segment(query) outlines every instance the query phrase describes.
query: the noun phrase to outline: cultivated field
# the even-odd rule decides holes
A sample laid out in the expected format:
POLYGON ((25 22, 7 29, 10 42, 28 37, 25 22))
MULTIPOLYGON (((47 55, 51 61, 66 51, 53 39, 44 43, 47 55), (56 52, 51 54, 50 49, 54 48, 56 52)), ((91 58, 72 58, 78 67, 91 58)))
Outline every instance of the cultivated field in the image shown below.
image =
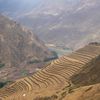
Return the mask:
POLYGON ((55 100, 55 99, 60 100, 56 98, 62 90, 63 92, 64 88, 66 88, 70 87, 72 84, 70 80, 70 78, 74 75, 78 73, 90 62, 95 58, 99 56, 100 54, 100 47, 99 45, 89 44, 83 48, 69 55, 65 55, 56 60, 52 61, 46 68, 40 70, 35 74, 31 76, 23 78, 23 79, 16 80, 16 82, 6 87, 1 89, 0 92, 0 100, 55 100), (47 97, 51 97, 51 99, 45 99, 47 97), (40 97, 44 97, 44 99, 43 98, 40 97))

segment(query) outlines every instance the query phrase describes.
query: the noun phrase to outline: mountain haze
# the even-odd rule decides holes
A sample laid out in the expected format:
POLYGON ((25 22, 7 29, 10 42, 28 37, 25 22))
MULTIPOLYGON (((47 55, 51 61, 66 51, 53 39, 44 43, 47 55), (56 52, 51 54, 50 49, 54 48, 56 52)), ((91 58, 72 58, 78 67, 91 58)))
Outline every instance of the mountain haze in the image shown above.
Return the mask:
MULTIPOLYGON (((7 7, 11 8, 11 9, 5 9, 4 13, 7 14, 12 17, 18 21, 22 22, 22 23, 30 28, 36 33, 37 33, 39 37, 47 43, 49 43, 57 45, 64 45, 64 47, 66 42, 66 47, 70 47, 77 48, 81 47, 90 42, 95 41, 100 41, 100 36, 99 29, 100 25, 99 22, 100 13, 99 15, 100 5, 100 1, 96 0, 73 0, 36 0, 38 1, 34 3, 33 1, 29 0, 29 2, 26 0, 25 1, 25 3, 23 0, 21 1, 17 1, 18 4, 19 2, 21 6, 20 11, 14 7, 14 11, 10 10, 13 8, 13 5, 15 5, 15 2, 9 2, 9 6, 8 4, 7 7), (29 3, 30 5, 30 7, 28 7, 29 3), (24 6, 25 8, 23 11, 24 6), (26 8, 25 5, 26 5, 27 5, 26 8)), ((6 8, 6 6, 6 5, 1 8, 6 8)), ((4 0, 3 3, 5 2, 7 4, 4 0)), ((13 0, 15 1, 17 0, 13 0)), ((1 3, 2 5, 2 2, 1 3)), ((3 10, 2 11, 3 13, 3 10)))
POLYGON ((100 0, 0 0, 0 100, 100 100, 100 0))

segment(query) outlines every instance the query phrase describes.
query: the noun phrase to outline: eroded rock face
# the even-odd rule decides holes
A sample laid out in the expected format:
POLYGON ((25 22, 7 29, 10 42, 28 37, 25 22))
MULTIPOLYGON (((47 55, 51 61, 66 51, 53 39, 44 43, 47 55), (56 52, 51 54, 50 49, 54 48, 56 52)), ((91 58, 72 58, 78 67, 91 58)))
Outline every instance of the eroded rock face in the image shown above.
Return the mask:
MULTIPOLYGON (((19 71, 24 69, 26 68, 22 66, 30 67, 29 62, 43 62, 44 60, 45 59, 54 58, 53 52, 49 51, 48 49, 40 39, 39 41, 39 38, 29 30, 13 21, 2 15, 0 15, 0 79, 1 77, 1 76, 7 78, 9 75, 9 78, 12 74, 12 78, 15 72, 16 74, 14 75, 18 75, 21 76, 17 73, 21 73, 19 71)), ((34 72, 34 65, 33 63, 33 70, 31 65, 31 71, 34 72)))

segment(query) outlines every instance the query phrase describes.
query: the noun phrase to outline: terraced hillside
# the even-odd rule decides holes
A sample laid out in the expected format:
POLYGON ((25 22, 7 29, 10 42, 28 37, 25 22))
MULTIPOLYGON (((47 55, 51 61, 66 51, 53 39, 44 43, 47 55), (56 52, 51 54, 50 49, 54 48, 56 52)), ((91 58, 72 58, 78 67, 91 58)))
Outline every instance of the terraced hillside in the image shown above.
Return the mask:
POLYGON ((63 96, 67 93, 64 92, 65 89, 70 88, 71 84, 72 85, 71 81, 71 77, 79 73, 85 68, 86 68, 87 64, 94 60, 93 59, 98 57, 99 55, 100 57, 100 44, 90 44, 69 55, 65 55, 56 60, 52 61, 47 67, 39 71, 33 75, 22 79, 16 80, 16 82, 6 87, 1 89, 0 92, 0 100, 62 100, 62 97, 60 97, 63 96), (59 95, 61 94, 61 96, 59 95))

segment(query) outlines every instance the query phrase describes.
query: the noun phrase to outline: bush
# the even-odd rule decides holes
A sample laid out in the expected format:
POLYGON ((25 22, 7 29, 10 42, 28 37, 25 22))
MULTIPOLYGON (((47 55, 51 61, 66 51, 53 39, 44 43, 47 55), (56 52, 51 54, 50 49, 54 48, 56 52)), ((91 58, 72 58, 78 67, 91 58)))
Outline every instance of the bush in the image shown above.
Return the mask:
POLYGON ((52 52, 54 56, 54 58, 58 58, 58 54, 54 51, 52 51, 52 52))
POLYGON ((0 82, 0 88, 4 87, 6 83, 0 82))
POLYGON ((29 64, 40 63, 40 61, 35 59, 33 60, 32 60, 28 62, 29 64))
POLYGON ((0 88, 3 88, 6 84, 7 86, 8 81, 4 82, 0 82, 0 88))
POLYGON ((5 86, 13 83, 13 81, 11 81, 7 80, 7 81, 0 82, 0 88, 3 88, 5 86))
POLYGON ((28 75, 28 71, 26 70, 21 70, 21 75, 23 76, 27 76, 28 75))
POLYGON ((6 64, 0 63, 0 68, 4 67, 5 65, 6 64))
POLYGON ((44 59, 44 62, 47 62, 58 58, 58 56, 56 52, 54 51, 52 51, 53 55, 53 57, 47 58, 44 59))

